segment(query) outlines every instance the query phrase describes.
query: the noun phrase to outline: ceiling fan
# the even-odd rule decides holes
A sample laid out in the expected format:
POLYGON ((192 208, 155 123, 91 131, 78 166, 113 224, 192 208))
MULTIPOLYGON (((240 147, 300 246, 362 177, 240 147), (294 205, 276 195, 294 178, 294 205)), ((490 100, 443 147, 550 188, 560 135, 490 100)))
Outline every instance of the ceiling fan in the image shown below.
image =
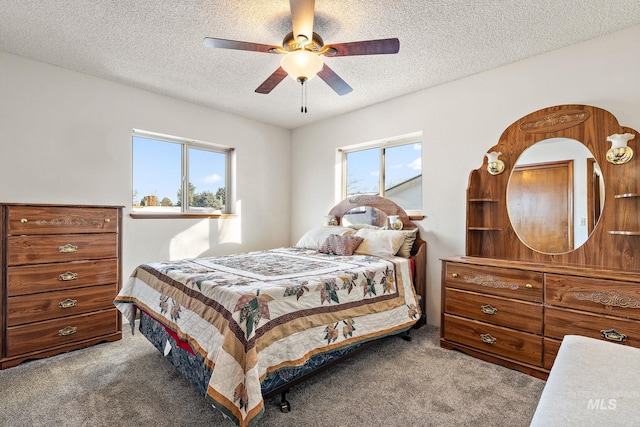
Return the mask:
POLYGON ((285 36, 281 46, 277 46, 209 37, 204 38, 204 45, 208 47, 252 51, 283 55, 280 67, 263 82, 254 92, 262 94, 268 94, 288 75, 302 84, 303 92, 303 104, 301 111, 306 112, 305 92, 306 82, 317 75, 340 96, 350 93, 353 89, 325 63, 320 56, 330 57, 341 56, 388 54, 396 54, 399 50, 399 40, 395 38, 380 39, 325 45, 321 37, 313 31, 315 0, 290 0, 290 7, 293 31, 285 36))

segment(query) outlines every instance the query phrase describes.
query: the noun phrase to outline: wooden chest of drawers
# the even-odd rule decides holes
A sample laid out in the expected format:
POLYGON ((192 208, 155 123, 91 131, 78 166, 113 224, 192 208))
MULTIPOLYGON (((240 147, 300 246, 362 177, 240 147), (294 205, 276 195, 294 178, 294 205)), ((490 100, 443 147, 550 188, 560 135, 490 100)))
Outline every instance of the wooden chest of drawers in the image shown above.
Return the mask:
POLYGON ((564 335, 580 335, 612 341, 640 348, 640 276, 632 274, 622 274, 607 270, 469 257, 443 259, 442 270, 442 312, 441 347, 460 350, 480 358, 545 378, 552 366, 564 335))
POLYGON ((2 332, 0 336, 0 368, 12 367, 28 359, 45 357, 107 341, 121 339, 121 319, 112 302, 120 288, 121 268, 120 264, 122 208, 107 206, 37 205, 5 204, 1 206, 0 225, 2 232, 2 248, 0 252, 2 263, 2 285, 0 289, 0 298, 2 302, 2 332))

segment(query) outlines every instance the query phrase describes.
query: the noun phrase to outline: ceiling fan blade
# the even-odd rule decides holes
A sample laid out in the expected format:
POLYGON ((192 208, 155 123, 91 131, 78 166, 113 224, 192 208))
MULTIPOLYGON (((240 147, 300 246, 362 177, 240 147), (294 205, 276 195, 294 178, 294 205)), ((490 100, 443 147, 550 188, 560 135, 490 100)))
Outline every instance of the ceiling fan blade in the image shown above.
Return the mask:
POLYGON ((290 6, 292 23, 294 40, 298 41, 298 36, 303 35, 309 41, 311 41, 313 36, 314 12, 315 4, 315 0, 290 0, 290 6))
POLYGON ((247 42, 214 38, 210 37, 206 37, 203 42, 206 47, 240 50, 261 52, 268 53, 278 53, 273 51, 279 49, 279 47, 269 45, 247 42))
POLYGON ((262 94, 267 94, 271 92, 287 75, 286 71, 280 66, 276 71, 265 80, 254 92, 262 94))
POLYGON ((394 54, 399 52, 399 40, 396 38, 389 38, 387 39, 383 39, 333 44, 324 47, 321 53, 327 56, 342 56, 365 55, 388 54, 394 54))
POLYGON ((317 74, 320 78, 332 88, 338 95, 342 96, 350 93, 353 89, 340 77, 330 68, 325 63, 322 70, 317 74))

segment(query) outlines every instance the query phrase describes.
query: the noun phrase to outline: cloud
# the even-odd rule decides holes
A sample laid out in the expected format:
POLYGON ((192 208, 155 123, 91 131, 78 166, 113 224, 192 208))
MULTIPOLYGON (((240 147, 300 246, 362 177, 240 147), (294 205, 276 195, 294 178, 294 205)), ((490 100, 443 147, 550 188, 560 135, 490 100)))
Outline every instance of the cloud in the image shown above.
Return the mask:
POLYGON ((409 168, 415 170, 422 170, 422 162, 420 157, 418 157, 408 165, 409 168))
POLYGON ((210 184, 218 182, 222 180, 222 177, 219 175, 214 173, 203 178, 202 181, 203 183, 210 184))

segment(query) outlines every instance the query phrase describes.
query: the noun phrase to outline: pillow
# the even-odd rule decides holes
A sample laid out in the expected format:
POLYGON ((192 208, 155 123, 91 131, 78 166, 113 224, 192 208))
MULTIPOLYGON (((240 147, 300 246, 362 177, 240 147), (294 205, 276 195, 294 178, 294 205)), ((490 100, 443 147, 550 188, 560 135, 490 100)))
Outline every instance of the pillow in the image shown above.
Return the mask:
POLYGON ((404 242, 401 246, 396 255, 405 258, 409 258, 411 254, 411 250, 415 241, 417 237, 417 233, 418 229, 417 228, 410 230, 400 230, 399 232, 404 234, 405 238, 404 242))
POLYGON ((361 229, 356 232, 355 236, 364 238, 364 241, 356 248, 355 253, 360 254, 384 257, 393 256, 396 254, 405 241, 405 236, 401 231, 391 230, 381 230, 361 229))
POLYGON ((356 231, 351 228, 339 226, 326 226, 322 227, 316 227, 306 232, 300 239, 294 247, 318 250, 330 234, 343 235, 351 235, 356 231))
POLYGON ((355 249, 359 246, 364 239, 362 237, 354 236, 330 234, 321 246, 318 251, 323 253, 347 256, 353 254, 355 249))
POLYGON ((365 228, 370 229, 383 229, 383 227, 381 227, 369 224, 349 224, 348 227, 357 230, 365 228))

